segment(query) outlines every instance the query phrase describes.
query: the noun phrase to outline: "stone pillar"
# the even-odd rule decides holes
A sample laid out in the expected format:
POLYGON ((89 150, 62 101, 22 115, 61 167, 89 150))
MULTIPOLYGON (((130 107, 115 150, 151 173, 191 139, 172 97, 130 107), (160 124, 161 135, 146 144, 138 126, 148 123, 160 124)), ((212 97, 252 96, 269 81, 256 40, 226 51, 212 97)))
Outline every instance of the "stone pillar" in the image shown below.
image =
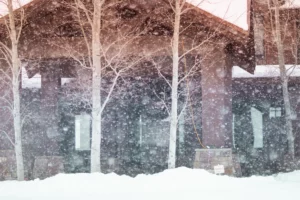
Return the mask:
POLYGON ((238 162, 236 156, 232 153, 232 149, 196 149, 194 164, 194 168, 197 168, 204 169, 212 173, 214 173, 214 167, 220 165, 224 166, 224 174, 232 176, 241 176, 241 170, 238 162))
POLYGON ((211 148, 231 148, 232 144, 232 64, 228 56, 224 53, 216 50, 202 62, 201 69, 201 73, 202 78, 201 82, 202 90, 202 136, 203 144, 211 148))
POLYGON ((59 131, 59 122, 58 101, 58 97, 61 84, 60 79, 61 72, 60 67, 56 65, 52 66, 50 61, 49 63, 45 62, 40 71, 42 79, 41 94, 41 106, 40 110, 41 120, 42 133, 43 135, 41 143, 41 151, 35 159, 33 173, 34 178, 40 178, 42 179, 64 172, 63 165, 63 157, 60 156, 60 148, 59 144, 62 136, 59 131))
POLYGON ((44 134, 48 140, 48 144, 46 144, 46 154, 49 156, 59 155, 59 147, 58 143, 59 143, 60 136, 58 128, 59 117, 58 112, 58 96, 61 83, 60 82, 60 70, 56 67, 47 66, 41 69, 41 74, 42 78, 41 95, 41 100, 42 104, 41 111, 42 116, 44 116, 43 120, 44 134))
POLYGON ((214 172, 215 167, 223 167, 225 174, 238 176, 239 172, 239 164, 236 160, 231 148, 232 146, 232 65, 230 57, 223 52, 215 49, 211 54, 206 56, 205 60, 202 61, 201 69, 202 103, 202 137, 203 143, 206 149, 197 149, 196 151, 194 163, 194 168, 200 168, 205 169, 211 172, 214 172))

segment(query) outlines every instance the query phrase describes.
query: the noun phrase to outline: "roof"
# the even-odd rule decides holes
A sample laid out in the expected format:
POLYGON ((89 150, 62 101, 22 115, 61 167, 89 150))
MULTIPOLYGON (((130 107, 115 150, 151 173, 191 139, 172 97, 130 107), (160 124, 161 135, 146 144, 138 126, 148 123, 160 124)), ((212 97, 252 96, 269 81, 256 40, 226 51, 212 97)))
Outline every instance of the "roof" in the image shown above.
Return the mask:
MULTIPOLYGON (((236 43, 239 46, 247 46, 247 44, 249 37, 248 31, 233 23, 235 18, 236 21, 240 16, 239 14, 234 15, 234 10, 238 10, 235 6, 240 4, 232 4, 235 2, 248 2, 248 0, 186 0, 189 2, 186 5, 187 8, 192 8, 188 11, 190 14, 189 18, 194 21, 198 21, 205 22, 205 26, 211 28, 211 30, 215 30, 219 35, 228 39, 228 41, 236 43), (231 19, 231 21, 225 20, 227 19, 231 19)), ((36 9, 43 7, 55 2, 56 1, 42 0, 23 0, 22 3, 28 3, 22 7, 26 8, 30 12, 34 13, 36 9)), ((247 6, 243 4, 240 14, 244 14, 245 21, 247 21, 247 17, 245 17, 247 13, 247 6)), ((145 4, 149 0, 135 0, 141 4, 145 4)), ((169 0, 163 0, 167 2, 169 0)), ((132 2, 131 0, 127 2, 132 2)))
MULTIPOLYGON (((246 24, 247 19, 246 14, 247 16, 247 5, 244 3, 249 1, 247 0, 187 0, 187 7, 193 7, 199 14, 196 15, 197 20, 200 20, 208 22, 209 26, 217 31, 222 31, 224 34, 223 35, 241 43, 244 44, 248 38, 248 30, 246 30, 247 22, 246 24), (236 9, 238 5, 242 5, 242 9, 236 9), (243 10, 241 11, 235 13, 234 10, 243 10), (241 23, 239 25, 234 23, 235 21, 241 23), (240 26, 243 22, 243 27, 240 26), (239 2, 245 2, 241 4, 239 2), (243 19, 245 20, 238 20, 243 19)), ((14 4, 16 8, 20 8, 20 5, 25 8, 33 8, 37 7, 36 4, 41 6, 48 2, 48 0, 18 0, 22 3, 18 4, 14 4)), ((0 17, 2 12, 2 17, 5 13, 5 9, 1 8, 1 2, 0 4, 0 17)), ((138 0, 143 2, 144 0, 138 0)))
MULTIPOLYGON (((188 3, 198 7, 203 10, 215 16, 236 26, 245 30, 248 30, 247 15, 247 1, 249 0, 186 0, 188 3)), ((14 7, 18 8, 27 4, 39 0, 20 0, 20 4, 15 2, 14 7)), ((0 16, 2 15, 3 16, 7 14, 7 9, 5 5, 2 5, 5 3, 0 3, 0 16)))

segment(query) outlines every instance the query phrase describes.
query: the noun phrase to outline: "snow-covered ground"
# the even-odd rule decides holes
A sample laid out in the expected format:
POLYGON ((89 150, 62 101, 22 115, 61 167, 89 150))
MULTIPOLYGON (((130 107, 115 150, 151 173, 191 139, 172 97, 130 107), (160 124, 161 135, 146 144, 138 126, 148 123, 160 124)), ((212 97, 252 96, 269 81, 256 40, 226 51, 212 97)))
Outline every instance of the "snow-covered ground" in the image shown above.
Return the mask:
POLYGON ((217 176, 209 173, 203 170, 195 170, 184 168, 180 168, 173 170, 168 170, 162 173, 151 175, 140 175, 135 178, 113 174, 106 175, 100 174, 85 174, 67 175, 61 174, 51 178, 42 181, 38 180, 27 182, 20 182, 12 181, 0 182, 0 199, 3 200, 197 200, 195 199, 210 200, 280 200, 285 199, 292 200, 296 200, 300 199, 300 171, 287 174, 283 174, 267 177, 233 178, 225 176, 217 176))

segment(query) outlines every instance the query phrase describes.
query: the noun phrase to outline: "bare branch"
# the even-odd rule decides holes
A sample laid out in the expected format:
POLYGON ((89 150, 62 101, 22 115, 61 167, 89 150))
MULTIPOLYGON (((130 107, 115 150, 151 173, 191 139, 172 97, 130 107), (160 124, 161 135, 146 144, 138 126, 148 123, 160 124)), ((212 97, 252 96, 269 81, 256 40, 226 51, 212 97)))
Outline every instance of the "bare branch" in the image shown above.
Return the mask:
POLYGON ((0 129, 0 132, 2 132, 7 138, 12 145, 14 148, 15 146, 15 144, 14 143, 8 134, 4 131, 2 131, 0 129))

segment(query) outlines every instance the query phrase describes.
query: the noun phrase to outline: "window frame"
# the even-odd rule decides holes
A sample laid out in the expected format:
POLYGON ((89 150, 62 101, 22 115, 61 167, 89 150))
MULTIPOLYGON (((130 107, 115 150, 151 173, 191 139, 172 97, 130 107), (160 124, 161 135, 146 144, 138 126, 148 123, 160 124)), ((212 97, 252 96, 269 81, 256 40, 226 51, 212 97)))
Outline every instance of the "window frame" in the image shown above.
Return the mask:
POLYGON ((74 128, 74 149, 77 151, 90 151, 91 149, 91 117, 89 114, 85 113, 82 113, 78 115, 75 115, 74 120, 75 121, 74 128), (86 121, 82 122, 84 121, 82 120, 88 120, 86 121), (85 123, 87 124, 82 124, 85 123), (83 140, 84 138, 84 142, 83 140))

